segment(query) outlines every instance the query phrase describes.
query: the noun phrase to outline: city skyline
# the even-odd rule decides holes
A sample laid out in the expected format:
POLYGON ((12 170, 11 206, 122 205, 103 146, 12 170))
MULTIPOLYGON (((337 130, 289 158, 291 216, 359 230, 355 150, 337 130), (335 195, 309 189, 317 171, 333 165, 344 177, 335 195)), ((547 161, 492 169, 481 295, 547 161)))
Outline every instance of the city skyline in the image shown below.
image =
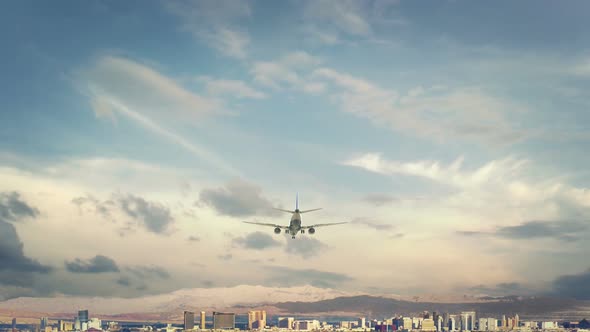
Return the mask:
POLYGON ((461 297, 522 295, 551 296, 590 300, 590 265, 588 261, 590 227, 589 123, 590 37, 585 30, 589 1, 496 1, 492 2, 452 1, 425 2, 376 0, 364 1, 110 1, 43 3, 27 0, 1 3, 0 32, 4 40, 0 66, 0 302, 22 298, 117 298, 123 302, 147 298, 157 301, 195 289, 212 290, 238 301, 255 295, 231 293, 237 286, 268 286, 266 296, 281 296, 281 289, 310 286, 317 298, 303 292, 292 299, 306 301, 341 294, 461 297), (350 222, 293 239, 241 223, 247 221, 287 224, 288 218, 271 208, 292 208, 298 192, 301 206, 324 209, 303 217, 303 224, 350 222))
MULTIPOLYGON (((184 311, 182 323, 175 326, 168 321, 160 322, 154 325, 144 321, 142 329, 157 330, 169 332, 182 331, 211 330, 274 330, 279 329, 283 330, 360 331, 424 331, 438 332, 461 331, 529 331, 562 330, 579 328, 587 329, 590 325, 587 319, 582 319, 578 322, 569 320, 520 320, 518 313, 511 316, 503 315, 499 318, 479 314, 474 311, 464 311, 455 313, 443 312, 442 313, 425 311, 407 315, 393 314, 388 318, 380 319, 376 318, 358 317, 351 320, 341 317, 331 321, 296 317, 275 316, 267 323, 256 327, 252 326, 253 319, 258 322, 260 312, 266 318, 264 311, 254 311, 250 310, 246 316, 247 320, 238 326, 235 313, 227 313, 211 312, 211 322, 206 327, 194 325, 194 312, 184 311), (157 325, 165 325, 163 329, 158 329, 157 325), (192 320, 186 318, 192 315, 192 320)), ((26 324, 35 332, 88 331, 125 331, 130 332, 130 325, 136 330, 139 322, 112 321, 104 322, 100 318, 92 317, 86 326, 80 324, 80 317, 83 313, 88 314, 88 310, 81 310, 73 321, 44 317, 40 317, 40 325, 32 324, 26 324)), ((16 318, 12 318, 11 332, 17 332, 23 330, 16 327, 16 318)))

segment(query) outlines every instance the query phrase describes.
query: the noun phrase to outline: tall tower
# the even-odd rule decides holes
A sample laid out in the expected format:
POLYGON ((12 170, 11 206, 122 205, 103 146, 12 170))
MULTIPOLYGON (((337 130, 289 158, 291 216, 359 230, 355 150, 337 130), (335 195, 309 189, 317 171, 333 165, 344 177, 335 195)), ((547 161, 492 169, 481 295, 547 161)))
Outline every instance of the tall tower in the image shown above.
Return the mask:
POLYGON ((254 311, 249 311, 248 314, 248 327, 250 330, 255 329, 261 329, 265 327, 266 325, 266 311, 264 310, 256 310, 254 311))
POLYGON ((205 311, 201 311, 200 316, 200 328, 202 329, 206 329, 206 315, 205 311))
POLYGON ((89 318, 89 314, 88 310, 79 310, 78 313, 78 318, 81 324, 86 323, 88 323, 89 318))
POLYGON ((16 318, 13 318, 12 321, 12 332, 16 332, 16 326, 17 322, 16 318))
POLYGON ((190 330, 194 329, 194 312, 186 311, 184 311, 184 330, 190 330))

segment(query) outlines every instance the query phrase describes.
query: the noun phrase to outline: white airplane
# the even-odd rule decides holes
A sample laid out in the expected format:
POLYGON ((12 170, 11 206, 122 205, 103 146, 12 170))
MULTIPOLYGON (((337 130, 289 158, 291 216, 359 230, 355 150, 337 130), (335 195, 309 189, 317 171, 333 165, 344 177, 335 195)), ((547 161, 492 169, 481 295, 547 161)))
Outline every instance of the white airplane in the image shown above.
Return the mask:
POLYGON ((275 208, 277 210, 289 213, 293 214, 292 215, 289 226, 283 226, 275 224, 269 223, 264 223, 243 221, 245 223, 266 226, 274 227, 274 234, 280 234, 281 230, 285 230, 285 233, 291 235, 294 240, 298 232, 305 233, 306 229, 310 235, 315 233, 315 228, 319 227, 337 225, 344 224, 348 222, 331 223, 323 224, 318 224, 307 226, 301 226, 301 214, 314 211, 321 210, 321 208, 300 211, 298 207, 298 194, 296 200, 296 208, 294 211, 275 208))

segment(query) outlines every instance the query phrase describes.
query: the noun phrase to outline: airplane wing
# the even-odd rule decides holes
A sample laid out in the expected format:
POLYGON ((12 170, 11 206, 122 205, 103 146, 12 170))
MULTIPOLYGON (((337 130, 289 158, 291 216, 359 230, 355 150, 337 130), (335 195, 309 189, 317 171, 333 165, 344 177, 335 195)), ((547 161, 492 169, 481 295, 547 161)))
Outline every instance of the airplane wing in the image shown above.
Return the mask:
POLYGON ((318 224, 307 226, 303 226, 300 228, 306 229, 319 227, 330 226, 344 224, 349 223, 347 222, 337 222, 339 223, 334 223, 318 224))
POLYGON ((283 229, 287 229, 290 227, 286 226, 285 226, 269 223, 251 222, 247 221, 242 221, 245 223, 257 225, 273 227, 278 228, 276 227, 283 229))

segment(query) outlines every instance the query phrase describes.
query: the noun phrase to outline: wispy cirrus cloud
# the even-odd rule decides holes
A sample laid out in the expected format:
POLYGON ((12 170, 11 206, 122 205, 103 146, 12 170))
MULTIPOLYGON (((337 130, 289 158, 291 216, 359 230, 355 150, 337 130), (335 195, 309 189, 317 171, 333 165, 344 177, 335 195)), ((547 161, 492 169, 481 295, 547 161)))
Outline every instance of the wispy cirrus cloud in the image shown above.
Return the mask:
MULTIPOLYGON (((495 216, 494 220, 503 224, 493 233, 499 236, 514 238, 525 237, 538 237, 552 234, 561 234, 565 240, 584 227, 584 221, 590 219, 590 195, 587 188, 573 186, 564 181, 562 177, 545 177, 540 180, 530 175, 534 167, 529 160, 510 157, 490 161, 478 167, 467 168, 463 164, 463 157, 445 165, 438 161, 403 161, 389 160, 377 153, 369 153, 344 161, 343 164, 386 176, 415 178, 429 180, 434 185, 441 185, 450 189, 450 193, 445 193, 436 203, 439 207, 459 210, 463 213, 478 211, 477 215, 495 216), (523 219, 532 221, 520 224, 523 219), (542 221, 543 219, 558 221, 542 221)), ((463 235, 479 235, 480 230, 461 230, 463 235)))
POLYGON ((317 94, 323 92, 326 85, 322 82, 313 81, 309 79, 310 70, 321 63, 321 59, 303 51, 296 51, 285 55, 276 60, 255 62, 251 68, 250 72, 253 77, 253 81, 260 85, 277 90, 284 89, 294 89, 313 94, 317 94))
POLYGON ((267 97, 267 95, 244 82, 239 80, 215 79, 209 77, 203 76, 198 78, 199 81, 203 81, 205 84, 205 88, 209 95, 220 96, 235 97, 241 99, 263 99, 267 97))
POLYGON ((245 59, 248 55, 248 47, 250 43, 250 36, 248 32, 243 26, 237 23, 243 22, 249 18, 251 14, 251 8, 248 1, 240 0, 235 1, 227 0, 207 0, 203 1, 184 1, 166 2, 165 7, 172 13, 181 19, 181 25, 183 29, 194 35, 194 37, 204 42, 217 51, 226 56, 239 59, 245 59))
POLYGON ((394 225, 389 224, 385 223, 380 223, 370 219, 364 218, 356 218, 351 221, 352 225, 353 224, 363 225, 367 227, 372 228, 378 231, 389 231, 393 229, 394 229, 394 225))
POLYGON ((396 90, 383 88, 370 81, 328 68, 317 68, 313 74, 316 79, 330 83, 332 87, 330 95, 343 111, 368 119, 380 126, 384 125, 405 134, 429 139, 439 142, 443 142, 452 138, 474 139, 484 143, 505 144, 515 142, 523 139, 529 134, 518 128, 507 118, 506 114, 520 114, 527 109, 503 98, 491 96, 479 87, 458 87, 454 88, 434 87, 426 89, 419 86, 402 93, 396 90))
POLYGON ((82 93, 88 96, 91 105, 97 117, 116 120, 120 115, 136 123, 155 134, 181 147, 195 156, 224 171, 231 174, 239 173, 215 153, 204 146, 186 138, 177 132, 167 127, 181 124, 198 124, 207 117, 224 112, 224 103, 220 100, 215 98, 202 96, 184 87, 179 83, 149 66, 126 58, 113 56, 104 56, 99 58, 93 66, 77 73, 77 83, 82 93))

